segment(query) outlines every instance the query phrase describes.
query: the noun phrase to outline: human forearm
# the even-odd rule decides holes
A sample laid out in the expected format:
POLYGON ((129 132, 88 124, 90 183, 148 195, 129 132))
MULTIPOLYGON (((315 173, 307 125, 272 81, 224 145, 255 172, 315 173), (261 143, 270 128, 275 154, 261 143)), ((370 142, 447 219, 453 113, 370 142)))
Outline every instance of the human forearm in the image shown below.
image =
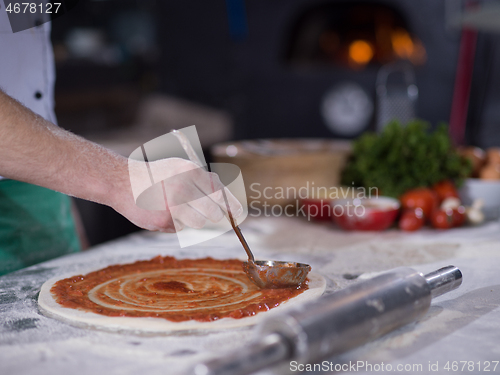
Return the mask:
POLYGON ((63 193, 98 202, 105 203, 109 200, 110 190, 117 184, 122 184, 126 176, 127 160, 112 152, 60 128, 38 116, 7 95, 0 91, 0 174, 6 177, 46 187, 63 193))

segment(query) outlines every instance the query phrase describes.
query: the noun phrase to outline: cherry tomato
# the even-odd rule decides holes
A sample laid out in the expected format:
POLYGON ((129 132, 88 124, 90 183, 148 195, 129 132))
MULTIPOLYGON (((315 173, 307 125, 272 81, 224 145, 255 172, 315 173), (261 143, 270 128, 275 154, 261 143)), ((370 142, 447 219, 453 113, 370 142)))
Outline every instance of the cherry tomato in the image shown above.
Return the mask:
POLYGON ((408 191, 400 197, 401 204, 403 209, 413 210, 417 208, 421 208, 425 217, 428 218, 437 207, 438 205, 438 200, 437 196, 435 192, 428 188, 417 188, 408 191))
POLYGON ((434 228, 439 229, 448 229, 453 227, 454 225, 453 214, 453 210, 435 210, 432 215, 431 218, 431 223, 434 228))
POLYGON ((421 208, 416 208, 418 209, 404 211, 399 221, 399 228, 405 231, 414 231, 420 229, 424 224, 425 219, 421 208))
POLYGON ((457 191, 452 181, 448 180, 443 180, 432 187, 433 190, 437 195, 440 203, 441 202, 448 198, 452 197, 459 198, 458 192, 457 191))
POLYGON ((464 206, 459 206, 458 208, 454 209, 453 208, 452 215, 453 227, 459 227, 463 225, 466 219, 465 208, 464 206))

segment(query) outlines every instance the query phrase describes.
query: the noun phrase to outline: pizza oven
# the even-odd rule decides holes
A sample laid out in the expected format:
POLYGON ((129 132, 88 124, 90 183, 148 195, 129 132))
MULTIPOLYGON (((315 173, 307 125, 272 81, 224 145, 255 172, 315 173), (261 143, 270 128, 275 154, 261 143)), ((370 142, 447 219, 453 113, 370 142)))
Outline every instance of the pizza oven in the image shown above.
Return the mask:
POLYGON ((364 70, 369 66, 379 67, 383 65, 403 59, 409 61, 418 67, 426 63, 426 54, 424 46, 418 37, 411 32, 407 19, 398 8, 381 3, 351 2, 331 2, 310 7, 299 15, 292 25, 291 31, 286 41, 285 61, 293 67, 312 68, 316 67, 333 68, 342 68, 358 71, 364 70))

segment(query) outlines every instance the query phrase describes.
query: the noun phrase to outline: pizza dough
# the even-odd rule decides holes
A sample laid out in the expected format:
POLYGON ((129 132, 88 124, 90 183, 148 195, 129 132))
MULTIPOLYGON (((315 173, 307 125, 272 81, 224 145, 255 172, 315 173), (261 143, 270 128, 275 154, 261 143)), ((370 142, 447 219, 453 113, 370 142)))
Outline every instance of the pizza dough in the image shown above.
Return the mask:
MULTIPOLYGON (((115 331, 134 331, 140 334, 163 334, 176 331, 220 330, 230 328, 235 328, 253 325, 273 314, 279 313, 294 306, 317 298, 324 292, 326 285, 325 279, 317 274, 311 272, 308 276, 308 289, 296 296, 267 311, 262 311, 255 315, 238 319, 226 317, 218 320, 205 322, 194 320, 183 321, 177 322, 155 317, 140 317, 108 316, 63 306, 56 301, 51 291, 52 287, 60 280, 74 276, 74 274, 52 278, 43 284, 38 300, 41 311, 44 315, 63 321, 72 325, 115 331)), ((106 282, 95 287, 93 291, 89 291, 89 298, 100 305, 105 306, 107 302, 98 298, 98 291, 107 286, 106 282)), ((134 302, 129 299, 125 305, 125 309, 134 309, 134 302)), ((137 283, 138 279, 137 275, 131 275, 130 283, 137 283)), ((114 299, 118 296, 108 293, 110 298, 114 299)), ((137 309, 144 309, 144 306, 138 306, 137 309)), ((171 309, 175 309, 175 306, 167 306, 171 309)), ((181 270, 171 270, 176 273, 181 270)), ((143 279, 144 274, 140 274, 143 279)))

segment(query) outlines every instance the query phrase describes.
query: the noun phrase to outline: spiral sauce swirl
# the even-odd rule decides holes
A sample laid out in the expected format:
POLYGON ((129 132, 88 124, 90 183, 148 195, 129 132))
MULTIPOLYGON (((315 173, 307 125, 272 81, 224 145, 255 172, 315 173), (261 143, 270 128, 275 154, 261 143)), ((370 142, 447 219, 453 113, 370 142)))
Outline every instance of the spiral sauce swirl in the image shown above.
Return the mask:
POLYGON ((130 264, 110 266, 86 275, 80 275, 58 281, 50 290, 59 305, 109 316, 148 317, 156 317, 174 321, 196 320, 201 321, 212 321, 227 317, 239 319, 272 309, 284 301, 301 293, 308 288, 306 284, 296 288, 273 289, 260 289, 249 280, 242 268, 242 262, 238 260, 216 260, 211 258, 178 260, 172 257, 158 257, 145 261, 140 261, 130 264))

